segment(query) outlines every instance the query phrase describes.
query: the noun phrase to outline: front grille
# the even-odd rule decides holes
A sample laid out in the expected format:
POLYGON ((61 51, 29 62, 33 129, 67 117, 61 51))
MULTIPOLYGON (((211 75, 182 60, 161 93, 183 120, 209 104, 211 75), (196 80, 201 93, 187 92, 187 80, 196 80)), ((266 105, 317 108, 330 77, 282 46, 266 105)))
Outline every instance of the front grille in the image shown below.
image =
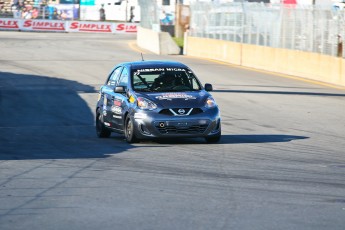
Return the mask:
POLYGON ((200 108, 193 108, 193 109, 189 115, 194 115, 198 114, 203 113, 203 110, 200 108))
POLYGON ((202 113, 204 111, 200 108, 175 108, 171 109, 163 109, 158 113, 161 114, 171 116, 181 116, 194 115, 202 113), (185 112, 181 114, 181 113, 178 112, 180 111, 178 110, 183 109, 185 112))
POLYGON ((203 133, 207 129, 208 125, 191 125, 193 126, 186 127, 168 126, 163 127, 157 126, 156 127, 161 134, 199 134, 203 133))
POLYGON ((160 114, 172 116, 175 115, 168 109, 163 109, 158 113, 160 114))

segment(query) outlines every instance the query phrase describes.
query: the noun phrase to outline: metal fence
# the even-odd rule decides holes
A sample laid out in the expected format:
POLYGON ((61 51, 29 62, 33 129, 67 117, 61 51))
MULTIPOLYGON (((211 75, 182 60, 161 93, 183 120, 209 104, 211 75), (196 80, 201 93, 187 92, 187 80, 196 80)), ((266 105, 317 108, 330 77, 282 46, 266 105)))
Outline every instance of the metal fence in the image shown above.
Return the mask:
POLYGON ((220 4, 204 2, 194 2, 191 6, 191 18, 189 35, 191 36, 218 39, 250 44, 312 52, 341 57, 345 58, 345 48, 343 44, 345 43, 345 10, 340 11, 330 8, 311 6, 302 6, 268 5, 258 3, 238 2, 224 4, 220 4))
POLYGON ((138 1, 141 9, 141 17, 140 26, 144 28, 151 29, 153 29, 160 24, 160 11, 158 7, 157 2, 156 0, 140 0, 138 1))

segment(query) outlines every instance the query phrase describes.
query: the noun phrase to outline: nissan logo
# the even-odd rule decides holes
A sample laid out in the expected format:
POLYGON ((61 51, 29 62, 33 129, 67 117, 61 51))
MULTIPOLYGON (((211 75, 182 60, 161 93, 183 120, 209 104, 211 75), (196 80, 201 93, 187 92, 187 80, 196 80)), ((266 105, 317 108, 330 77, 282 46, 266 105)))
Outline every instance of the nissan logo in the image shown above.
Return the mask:
POLYGON ((182 115, 183 114, 185 114, 185 110, 184 109, 180 109, 179 108, 178 113, 182 115))

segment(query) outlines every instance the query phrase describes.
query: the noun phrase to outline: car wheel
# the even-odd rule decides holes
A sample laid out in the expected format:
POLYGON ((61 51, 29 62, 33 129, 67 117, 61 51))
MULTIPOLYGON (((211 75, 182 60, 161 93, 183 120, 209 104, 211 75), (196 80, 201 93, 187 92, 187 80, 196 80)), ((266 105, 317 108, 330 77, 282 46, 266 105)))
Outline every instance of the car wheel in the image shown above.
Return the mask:
POLYGON ((209 143, 218 143, 220 141, 221 137, 221 133, 218 134, 206 137, 205 138, 206 142, 209 143))
POLYGON ((102 123, 102 118, 100 113, 97 110, 96 121, 96 132, 98 137, 101 138, 107 138, 111 135, 111 131, 105 127, 103 121, 102 123))
POLYGON ((134 127, 134 125, 133 121, 129 115, 126 117, 125 128, 125 137, 127 142, 129 143, 133 143, 138 142, 138 140, 135 134, 134 127))

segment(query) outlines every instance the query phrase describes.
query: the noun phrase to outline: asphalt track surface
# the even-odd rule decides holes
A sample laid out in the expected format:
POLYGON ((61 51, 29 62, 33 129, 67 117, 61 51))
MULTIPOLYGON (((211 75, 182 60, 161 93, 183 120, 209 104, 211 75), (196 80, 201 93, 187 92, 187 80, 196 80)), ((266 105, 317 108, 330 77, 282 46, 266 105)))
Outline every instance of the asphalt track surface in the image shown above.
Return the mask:
POLYGON ((215 89, 213 94, 221 110, 223 134, 220 144, 206 144, 203 139, 172 140, 158 142, 146 141, 135 144, 127 144, 121 135, 114 134, 108 139, 97 139, 94 126, 94 113, 98 88, 104 81, 111 68, 118 62, 140 60, 140 54, 131 45, 135 35, 70 34, 50 33, 0 32, 0 230, 29 229, 84 229, 221 229, 264 230, 291 229, 315 230, 320 229, 345 230, 345 91, 328 87, 227 65, 215 62, 180 56, 158 56, 145 51, 145 59, 166 59, 184 62, 191 67, 203 83, 212 83, 215 89))

